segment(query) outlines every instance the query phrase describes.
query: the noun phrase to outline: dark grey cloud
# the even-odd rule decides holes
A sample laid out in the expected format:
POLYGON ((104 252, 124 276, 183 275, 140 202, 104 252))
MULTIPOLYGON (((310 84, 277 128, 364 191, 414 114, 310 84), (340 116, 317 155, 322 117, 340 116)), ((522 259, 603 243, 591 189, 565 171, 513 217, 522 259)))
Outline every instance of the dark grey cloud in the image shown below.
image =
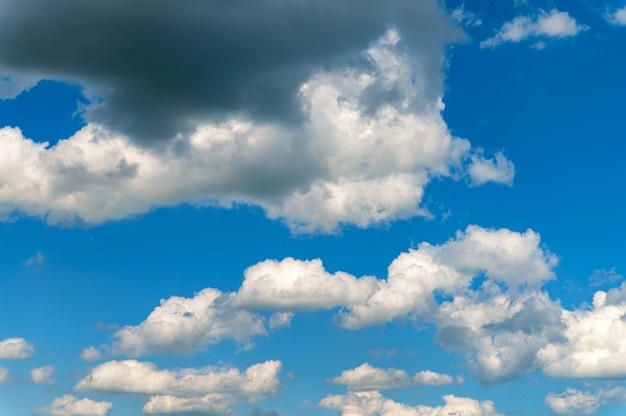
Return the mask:
MULTIPOLYGON (((254 118, 296 123, 302 120, 298 98, 298 87, 316 70, 327 68, 347 59, 360 60, 358 52, 383 33, 391 25, 397 26, 410 47, 417 50, 441 48, 443 42, 458 38, 461 31, 449 23, 444 11, 436 0, 342 0, 121 0, 0 0, 0 68, 16 76, 71 80, 82 84, 93 101, 84 114, 88 121, 95 121, 140 140, 154 140, 168 138, 194 127, 199 120, 216 120, 234 113, 254 118)), ((442 82, 441 65, 439 61, 425 64, 424 71, 432 71, 442 82)), ((373 91, 368 100, 376 100, 379 92, 373 91)), ((433 91, 441 91, 441 85, 433 85, 433 91)))

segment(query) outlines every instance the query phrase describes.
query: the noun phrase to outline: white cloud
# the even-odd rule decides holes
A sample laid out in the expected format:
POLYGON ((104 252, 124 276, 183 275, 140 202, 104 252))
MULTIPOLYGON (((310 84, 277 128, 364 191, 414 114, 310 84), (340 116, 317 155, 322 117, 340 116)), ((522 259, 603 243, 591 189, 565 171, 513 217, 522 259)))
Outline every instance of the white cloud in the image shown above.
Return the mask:
POLYGON ((367 325, 386 323, 398 317, 428 317, 437 311, 438 306, 435 300, 435 294, 461 295, 474 279, 483 273, 496 288, 498 281, 516 290, 519 286, 536 287, 554 277, 552 269, 556 264, 556 258, 539 247, 539 235, 530 230, 524 233, 518 233, 505 229, 495 230, 485 229, 475 226, 469 226, 464 233, 458 231, 456 238, 438 246, 421 243, 416 251, 412 249, 396 258, 389 267, 387 281, 379 281, 379 289, 363 304, 351 305, 340 315, 342 325, 349 328, 356 328, 367 325))
MULTIPOLYGON (((417 372, 412 379, 413 382, 418 385, 441 386, 450 384, 454 383, 454 378, 447 374, 443 374, 435 372, 428 370, 417 372)), ((457 378, 457 380, 462 380, 462 378, 460 379, 457 378)))
POLYGON ((580 32, 588 29, 588 26, 580 25, 567 12, 563 12, 553 9, 548 13, 542 10, 537 16, 519 16, 515 18, 510 22, 505 23, 502 27, 493 37, 481 42, 481 48, 494 48, 499 45, 506 42, 520 42, 532 37, 537 38, 560 38, 576 36, 580 32))
MULTIPOLYGON (((291 310, 339 307, 338 320, 340 325, 352 329, 384 323, 399 319, 414 319, 437 326, 438 341, 445 347, 461 349, 466 355, 473 373, 484 383, 493 383, 518 377, 525 372, 537 368, 536 353, 549 343, 563 341, 566 326, 561 320, 562 307, 539 288, 554 276, 553 269, 557 263, 557 257, 540 247, 540 236, 531 230, 521 233, 503 229, 486 229, 470 225, 464 232, 458 232, 455 237, 440 245, 423 244, 400 255, 389 266, 387 280, 377 280, 372 277, 357 278, 344 272, 327 273, 320 260, 301 261, 288 258, 282 261, 264 261, 248 269, 237 297, 246 307, 291 310)), ((370 371, 372 380, 388 380, 384 370, 365 367, 349 370, 356 373, 370 371)), ((450 382, 452 378, 442 378, 431 383, 450 382)), ((371 388, 384 389, 383 384, 371 388)))
POLYGON ((473 416, 477 415, 486 416, 494 416, 498 415, 491 401, 480 402, 470 398, 456 397, 452 395, 443 396, 444 406, 432 407, 422 405, 414 407, 394 401, 383 396, 377 390, 367 392, 350 392, 344 395, 330 395, 320 401, 320 407, 339 410, 341 416, 394 416, 398 415, 409 416, 437 416, 442 415, 473 416))
POLYGON ((3 367, 0 366, 0 384, 7 382, 9 379, 9 371, 7 368, 3 367))
POLYGON ((343 371, 340 375, 330 381, 334 384, 346 385, 352 391, 385 390, 403 388, 412 385, 420 385, 441 386, 451 384, 455 381, 452 376, 427 370, 418 372, 411 378, 406 371, 393 368, 387 369, 377 368, 365 363, 360 366, 353 369, 343 371))
POLYGON ((548 344, 539 351, 538 357, 546 374, 557 377, 597 377, 601 378, 626 376, 626 323, 623 318, 626 314, 626 282, 618 288, 614 288, 607 292, 603 291, 596 292, 593 299, 593 306, 591 310, 581 309, 571 311, 563 310, 562 319, 566 326, 565 339, 560 342, 553 342, 548 344))
POLYGON ((472 163, 468 169, 469 176, 473 185, 481 185, 485 183, 490 182, 505 184, 511 186, 515 175, 514 165, 511 161, 507 160, 501 152, 500 152, 495 155, 495 159, 486 159, 479 153, 472 156, 472 163))
POLYGON ((475 182, 488 180, 509 183, 513 165, 500 155, 495 161, 474 158, 469 141, 451 135, 442 117, 442 70, 446 55, 441 47, 411 55, 397 30, 391 30, 363 53, 368 66, 359 68, 342 67, 315 74, 300 86, 301 104, 309 120, 299 127, 275 122, 251 121, 234 115, 220 124, 200 123, 195 131, 159 148, 142 148, 127 138, 113 133, 103 125, 90 124, 71 137, 50 147, 24 138, 19 130, 7 127, 0 130, 0 217, 5 220, 17 215, 45 217, 50 224, 82 222, 99 223, 144 213, 158 206, 171 206, 184 203, 226 206, 236 203, 260 205, 270 218, 283 220, 296 232, 333 232, 343 223, 361 227, 429 213, 420 206, 426 185, 435 177, 461 178, 468 173, 475 182), (474 161, 504 174, 475 176, 485 168, 471 168, 474 161))
POLYGON ((343 371, 341 375, 331 380, 333 384, 347 385, 350 390, 355 391, 380 390, 403 388, 410 385, 410 380, 406 371, 392 368, 390 369, 385 369, 373 367, 367 363, 353 369, 343 371))
POLYGON ((11 338, 0 341, 0 359, 26 359, 31 357, 35 352, 34 347, 23 338, 11 338))
POLYGON ((228 407, 244 396, 250 402, 261 400, 277 392, 280 385, 279 377, 282 367, 281 361, 269 361, 251 366, 243 372, 235 368, 220 368, 208 367, 200 369, 160 370, 152 363, 133 360, 112 361, 101 364, 94 368, 89 375, 75 385, 75 391, 85 391, 152 395, 144 408, 144 413, 169 414, 181 414, 197 412, 229 414, 228 407))
POLYGON ((103 353, 99 350, 96 348, 92 346, 82 349, 81 353, 80 358, 84 361, 90 362, 99 360, 103 358, 103 353))
POLYGON ((72 395, 67 394, 59 398, 55 398, 52 403, 48 406, 40 408, 36 408, 34 411, 35 414, 47 414, 51 416, 107 416, 113 407, 112 403, 104 401, 98 402, 85 398, 80 400, 72 395))
POLYGON ((546 396, 545 401, 547 406, 555 413, 561 415, 596 415, 600 407, 607 404, 626 401, 626 389, 622 387, 616 387, 609 389, 601 389, 594 392, 584 391, 580 391, 576 389, 570 388, 560 394, 551 393, 546 396))
POLYGON ((364 277, 359 279, 349 274, 341 272, 330 274, 324 268, 321 260, 302 261, 291 258, 287 258, 281 261, 267 260, 247 268, 244 274, 245 278, 237 294, 236 305, 255 308, 294 309, 328 309, 340 306, 361 303, 365 302, 377 289, 377 280, 373 277, 364 277))
MULTIPOLYGON (((126 326, 115 332, 112 353, 130 356, 138 356, 151 352, 171 354, 184 354, 203 349, 208 345, 227 339, 231 339, 244 344, 253 336, 266 334, 264 319, 260 315, 236 308, 233 304, 234 294, 221 292, 215 289, 207 288, 189 298, 174 296, 161 301, 161 305, 155 308, 143 322, 137 326, 126 326)), ((93 358, 92 351, 88 352, 87 357, 93 358)))
POLYGON ((270 316, 268 323, 269 328, 272 330, 276 330, 282 328, 289 327, 294 314, 290 312, 276 312, 270 316))
POLYGON ((39 368, 35 368, 31 370, 30 375, 31 375, 31 379, 34 383, 45 384, 52 384, 56 382, 53 375, 55 367, 51 365, 47 365, 39 368))
POLYGON ((166 395, 156 396, 151 397, 141 411, 146 414, 157 414, 161 415, 176 414, 186 415, 191 414, 206 414, 214 416, 231 415, 235 414, 229 408, 233 403, 232 396, 225 394, 210 394, 200 397, 184 398, 166 395))
POLYGON ((611 13, 607 13, 605 16, 608 22, 612 24, 622 26, 626 25, 626 6, 623 7, 619 9, 618 9, 611 13))
POLYGON ((37 253, 25 261, 24 265, 28 267, 32 266, 42 264, 45 259, 45 257, 41 252, 37 252, 37 253))

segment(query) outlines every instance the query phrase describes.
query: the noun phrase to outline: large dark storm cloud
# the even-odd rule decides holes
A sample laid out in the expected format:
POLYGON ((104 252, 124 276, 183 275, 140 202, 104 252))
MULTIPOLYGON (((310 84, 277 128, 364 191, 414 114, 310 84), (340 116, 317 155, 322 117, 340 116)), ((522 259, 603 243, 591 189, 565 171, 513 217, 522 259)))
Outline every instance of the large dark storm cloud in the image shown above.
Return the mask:
POLYGON ((458 32, 449 24, 439 3, 435 0, 51 0, 0 0, 0 69, 13 74, 72 80, 82 84, 96 97, 86 113, 87 120, 99 122, 139 140, 165 139, 193 127, 200 120, 216 120, 235 113, 258 119, 271 119, 298 123, 301 119, 297 88, 314 71, 336 64, 338 60, 359 59, 358 52, 382 34, 391 25, 398 26, 412 48, 441 47, 441 40, 457 36, 458 32))

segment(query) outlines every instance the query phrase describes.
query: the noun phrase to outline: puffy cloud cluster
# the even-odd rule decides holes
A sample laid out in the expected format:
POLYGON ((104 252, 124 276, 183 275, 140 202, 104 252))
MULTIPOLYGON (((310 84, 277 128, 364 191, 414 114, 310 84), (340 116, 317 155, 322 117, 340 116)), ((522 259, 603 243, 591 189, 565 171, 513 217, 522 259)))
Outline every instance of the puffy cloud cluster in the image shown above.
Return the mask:
POLYGON ((585 391, 569 388, 561 394, 549 393, 545 399, 546 405, 555 413, 561 415, 596 415, 601 406, 609 404, 621 402, 626 402, 626 389, 622 387, 616 387, 608 389, 601 389, 594 392, 585 391))
POLYGON ((34 346, 22 338, 10 338, 0 341, 0 359, 26 359, 31 357, 35 352, 34 346))
MULTIPOLYGON (((240 343, 245 343, 253 336, 266 334, 264 318, 259 315, 233 306, 234 294, 223 293, 215 289, 206 288, 191 298, 175 296, 161 301, 161 305, 155 308, 143 322, 136 326, 126 326, 118 330, 114 336, 115 340, 112 347, 112 354, 124 354, 128 356, 138 356, 152 352, 170 354, 184 354, 203 349, 208 345, 227 339, 232 339, 240 343)), ((89 360, 99 359, 99 351, 92 348, 83 351, 83 358, 89 360)))
POLYGON ((85 391, 149 395, 150 397, 143 409, 143 413, 154 414, 230 414, 229 407, 242 398, 246 398, 250 402, 261 400, 277 392, 280 385, 279 376, 283 365, 280 361, 269 361, 253 365, 242 372, 235 368, 220 368, 208 367, 200 369, 160 370, 152 363, 133 360, 111 361, 99 365, 92 370, 90 374, 78 382, 75 387, 75 391, 85 391))
POLYGON ((50 224, 99 223, 144 213, 155 207, 185 203, 227 206, 234 204, 254 204, 263 208, 269 218, 284 220, 292 230, 300 232, 333 232, 342 224, 354 224, 360 227, 429 213, 421 206, 425 187, 433 178, 448 177, 456 180, 466 177, 475 185, 490 182, 512 184, 515 166, 498 152, 494 159, 485 158, 480 149, 473 150, 469 141, 451 135, 442 117, 441 68, 446 58, 441 47, 424 50, 412 48, 410 31, 404 39, 398 30, 390 29, 361 53, 353 66, 339 65, 327 70, 317 70, 299 84, 297 92, 300 107, 306 120, 299 123, 287 123, 269 119, 250 119, 238 113, 219 120, 198 121, 192 130, 158 146, 142 146, 127 135, 117 133, 105 123, 92 122, 71 137, 51 146, 26 139, 18 129, 5 127, 0 133, 0 219, 20 215, 45 217, 50 224))
MULTIPOLYGON (((499 31, 492 37, 481 42, 480 44, 481 48, 494 48, 499 45, 506 42, 512 42, 516 43, 531 38, 562 38, 575 36, 580 32, 585 30, 589 27, 577 23, 575 19, 566 12, 562 12, 554 9, 549 12, 541 10, 537 16, 518 16, 510 22, 505 23, 499 31)), ((540 42, 534 46, 541 48, 546 45, 540 42)))
POLYGON ((87 415, 92 416, 107 416, 113 407, 113 403, 104 401, 97 402, 87 398, 79 399, 72 395, 68 394, 54 399, 52 403, 48 406, 37 408, 34 411, 35 414, 46 414, 52 416, 83 416, 87 415))
POLYGON ((330 395, 320 401, 319 406, 326 408, 339 410, 341 416, 394 416, 398 415, 413 416, 430 416, 447 415, 470 416, 478 415, 485 416, 495 416, 500 415, 495 409, 492 401, 484 401, 480 402, 470 398, 457 397, 452 395, 443 396, 444 406, 432 407, 422 405, 414 407, 385 398, 379 391, 369 391, 367 392, 350 392, 344 395, 330 395))
POLYGON ((31 379, 34 383, 43 384, 51 384, 56 382, 53 375, 55 368, 56 367, 49 365, 38 368, 31 369, 30 376, 31 374, 31 379))
POLYGON ((332 384, 337 384, 346 385, 351 391, 385 390, 390 389, 403 388, 412 385, 420 385, 441 386, 451 384, 455 381, 452 376, 431 371, 421 371, 410 377, 406 371, 393 368, 387 369, 377 368, 365 363, 360 366, 353 369, 343 371, 341 375, 331 380, 332 384))

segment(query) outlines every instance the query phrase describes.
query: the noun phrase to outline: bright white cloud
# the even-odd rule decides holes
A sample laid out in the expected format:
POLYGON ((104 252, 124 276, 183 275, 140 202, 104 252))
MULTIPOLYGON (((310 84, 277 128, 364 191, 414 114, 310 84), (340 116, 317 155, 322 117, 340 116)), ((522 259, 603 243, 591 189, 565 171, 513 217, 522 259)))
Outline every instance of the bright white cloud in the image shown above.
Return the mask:
POLYGON ((34 383, 43 384, 51 384, 56 382, 53 375, 55 367, 51 365, 47 365, 39 368, 32 369, 30 373, 31 379, 34 383))
POLYGON ((35 352, 33 345, 29 343, 23 338, 11 338, 0 341, 0 359, 26 359, 31 357, 35 352))
MULTIPOLYGON (((160 306, 156 307, 144 321, 137 326, 125 326, 115 333, 112 348, 113 354, 124 354, 128 356, 138 356, 151 352, 170 354, 184 354, 203 349, 208 345, 227 339, 232 339, 240 343, 245 343, 253 336, 266 334, 264 319, 260 315, 236 308, 233 304, 235 294, 223 293, 215 289, 207 288, 189 298, 174 296, 161 301, 160 306)), ((90 349, 86 356, 91 358, 95 356, 90 349)))
POLYGON ((580 309, 572 311, 563 310, 562 319, 566 326, 565 339, 560 342, 549 343, 539 351, 538 357, 546 374, 557 377, 594 377, 605 378, 626 376, 626 323, 623 318, 626 314, 626 282, 619 287, 606 291, 597 291, 594 296, 592 310, 580 309))
POLYGON ((584 391, 580 391, 576 389, 570 388, 560 394, 551 393, 546 396, 545 401, 547 406, 555 413, 561 415, 595 415, 601 406, 613 403, 622 402, 626 401, 626 389, 622 387, 616 387, 609 389, 601 389, 594 392, 584 391))
POLYGON ((0 384, 3 383, 7 382, 9 378, 9 371, 7 368, 3 367, 0 366, 0 384))
POLYGON ((220 124, 202 124, 188 137, 180 137, 162 148, 143 148, 99 125, 90 124, 73 136, 51 147, 24 138, 18 129, 0 128, 0 218, 7 219, 15 215, 45 217, 50 224, 82 222, 99 223, 144 213, 158 206, 170 206, 183 203, 229 206, 234 203, 261 205, 270 218, 281 219, 297 232, 333 232, 344 222, 362 227, 428 213, 420 206, 426 185, 435 177, 460 178, 468 174, 475 184, 489 180, 511 183, 513 166, 501 155, 494 160, 475 158, 469 141, 451 135, 442 117, 441 69, 445 61, 444 50, 436 48, 422 56, 409 54, 397 30, 391 30, 364 52, 367 68, 340 68, 315 74, 300 87, 300 96, 308 121, 301 127, 265 122, 254 122, 234 117, 220 124))
POLYGON ((78 400, 74 395, 66 394, 59 398, 55 398, 49 406, 34 409, 34 414, 47 414, 51 416, 107 416, 113 407, 112 403, 104 401, 98 402, 86 398, 78 400))
POLYGON ((406 371, 392 368, 390 369, 385 369, 373 367, 366 362, 360 366, 353 369, 343 371, 341 375, 331 380, 332 383, 337 384, 346 385, 350 390, 355 391, 380 390, 402 388, 410 385, 410 380, 406 371))
POLYGON ((510 22, 505 23, 499 31, 492 37, 480 43, 481 48, 494 48, 499 45, 506 42, 518 42, 523 41, 529 38, 560 38, 576 36, 580 32, 588 29, 588 27, 583 25, 579 25, 574 18, 570 16, 567 12, 563 12, 553 9, 548 13, 542 10, 537 16, 518 16, 510 22))
MULTIPOLYGON (((417 372, 412 379, 413 383, 418 385, 441 386, 451 384, 454 382, 454 378, 447 374, 443 374, 435 372, 428 370, 417 372)), ((462 376, 457 376, 457 380, 462 380, 462 376)))
POLYGON ((618 9, 611 13, 607 13, 605 17, 606 17, 607 21, 612 24, 622 26, 626 25, 626 6, 623 7, 619 9, 618 9))
POLYGON ((343 371, 341 375, 331 380, 333 384, 345 385, 352 391, 386 390, 402 388, 412 385, 421 385, 440 386, 454 383, 454 380, 452 376, 431 371, 420 371, 410 378, 406 371, 393 368, 387 369, 377 368, 365 363, 360 366, 353 369, 343 371))
POLYGON ((515 174, 514 164, 505 158, 503 154, 500 152, 495 155, 494 159, 486 159, 479 153, 472 156, 472 163, 468 169, 469 175, 473 185, 482 185, 488 182, 501 183, 501 184, 512 185, 515 174))
POLYGON ((280 385, 279 375, 282 369, 281 361, 269 361, 251 366, 243 372, 235 368, 222 368, 208 367, 200 369, 160 370, 152 363, 133 360, 112 361, 101 364, 94 368, 89 375, 75 385, 75 391, 87 391, 151 395, 144 408, 144 413, 167 414, 210 413, 229 414, 228 407, 244 396, 250 402, 261 400, 277 392, 280 385))
POLYGON ((244 282, 238 292, 236 304, 241 306, 254 308, 295 309, 327 309, 345 305, 363 303, 377 290, 377 280, 373 277, 364 277, 359 279, 349 274, 341 272, 330 274, 325 270, 321 260, 302 261, 291 258, 287 258, 281 261, 267 260, 246 269, 244 282))
POLYGON ((320 401, 319 405, 324 408, 339 410, 341 416, 429 416, 451 415, 462 416, 494 416, 498 415, 491 400, 480 402, 470 398, 456 397, 452 395, 443 396, 444 406, 432 407, 422 405, 414 407, 394 401, 383 396, 377 390, 367 392, 350 392, 344 395, 330 395, 320 401))

